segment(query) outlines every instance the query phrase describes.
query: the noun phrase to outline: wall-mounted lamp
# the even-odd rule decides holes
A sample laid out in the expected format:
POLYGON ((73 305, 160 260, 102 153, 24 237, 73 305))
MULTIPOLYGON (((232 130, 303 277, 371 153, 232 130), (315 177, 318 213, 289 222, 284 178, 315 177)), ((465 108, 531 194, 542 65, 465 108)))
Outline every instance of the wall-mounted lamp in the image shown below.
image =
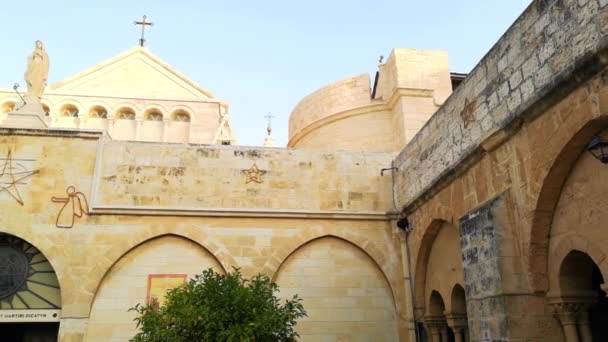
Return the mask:
POLYGON ((608 141, 599 136, 596 135, 587 146, 586 149, 599 161, 604 164, 608 164, 608 141))
POLYGON ((409 221, 407 217, 402 217, 397 221, 397 225, 400 229, 406 231, 404 232, 409 232, 411 231, 411 227, 409 223, 409 221))

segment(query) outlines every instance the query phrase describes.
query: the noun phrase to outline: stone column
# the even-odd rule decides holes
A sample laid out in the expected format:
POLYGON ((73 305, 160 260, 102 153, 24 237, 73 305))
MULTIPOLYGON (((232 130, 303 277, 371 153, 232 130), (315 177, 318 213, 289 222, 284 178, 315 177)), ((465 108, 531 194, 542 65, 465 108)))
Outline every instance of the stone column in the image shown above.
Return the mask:
POLYGON ((114 125, 116 121, 116 120, 113 115, 112 116, 108 116, 107 120, 108 124, 107 131, 108 135, 112 136, 114 125))
POLYGON ((558 304, 553 304, 556 316, 560 322, 562 326, 563 331, 565 339, 565 342, 579 342, 579 338, 577 328, 577 319, 581 308, 581 304, 577 303, 556 303, 558 304))
POLYGON ((163 121, 163 135, 162 140, 163 142, 167 142, 168 138, 169 127, 171 120, 166 118, 164 118, 163 121))
POLYGON ((136 118, 136 127, 135 140, 140 141, 141 139, 141 134, 143 122, 143 118, 136 118))
POLYGON ((579 334, 581 342, 591 342, 593 341, 591 329, 589 319, 588 306, 581 307, 577 321, 579 334))
MULTIPOLYGON (((430 342, 442 342, 443 329, 445 325, 445 320, 440 316, 426 316, 425 319, 425 324, 430 335, 430 342)), ((446 338, 447 336, 447 330, 446 332, 446 338)), ((443 340, 447 342, 447 339, 443 340)))
POLYGON ((448 331, 448 327, 447 325, 443 325, 440 329, 441 338, 441 342, 449 342, 449 340, 448 335, 449 337, 448 331))
POLYGON ((463 314, 450 314, 446 315, 447 325, 454 331, 455 342, 465 342, 466 338, 465 333, 467 329, 467 316, 463 314))
POLYGON ((76 317, 74 318, 61 318, 60 323, 59 329, 58 340, 64 342, 80 342, 84 341, 85 336, 86 332, 86 326, 88 321, 88 317, 76 317))

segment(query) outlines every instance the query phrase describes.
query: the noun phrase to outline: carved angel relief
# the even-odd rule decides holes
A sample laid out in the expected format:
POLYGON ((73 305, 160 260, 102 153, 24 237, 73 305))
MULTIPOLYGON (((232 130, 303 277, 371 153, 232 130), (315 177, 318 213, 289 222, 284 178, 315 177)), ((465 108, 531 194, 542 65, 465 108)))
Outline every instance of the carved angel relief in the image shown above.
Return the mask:
POLYGON ((57 216, 56 223, 56 228, 72 228, 76 217, 81 218, 83 215, 88 213, 88 204, 85 195, 81 192, 77 192, 75 186, 68 186, 66 189, 66 193, 67 197, 52 197, 51 200, 55 203, 64 203, 57 216))

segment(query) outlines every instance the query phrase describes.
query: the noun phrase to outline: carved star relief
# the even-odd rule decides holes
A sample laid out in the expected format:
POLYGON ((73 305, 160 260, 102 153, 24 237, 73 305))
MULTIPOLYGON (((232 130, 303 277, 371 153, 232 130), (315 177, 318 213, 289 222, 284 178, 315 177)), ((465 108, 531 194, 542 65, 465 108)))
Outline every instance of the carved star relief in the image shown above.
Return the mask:
POLYGON ((20 163, 15 163, 10 150, 9 149, 6 159, 0 161, 0 193, 5 192, 5 191, 12 197, 23 207, 24 203, 18 190, 17 185, 24 184, 23 180, 39 172, 39 170, 26 170, 20 163))
POLYGON ((262 183, 262 179, 261 176, 267 173, 267 171, 261 170, 259 169, 255 163, 254 163, 250 169, 242 170, 243 173, 247 176, 246 183, 247 184, 251 182, 262 183))

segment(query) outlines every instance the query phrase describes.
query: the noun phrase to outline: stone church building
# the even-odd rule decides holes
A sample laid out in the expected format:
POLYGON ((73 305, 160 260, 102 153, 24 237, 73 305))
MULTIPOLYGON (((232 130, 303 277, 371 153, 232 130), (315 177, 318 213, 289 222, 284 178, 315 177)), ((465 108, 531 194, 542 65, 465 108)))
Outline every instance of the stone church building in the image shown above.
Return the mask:
POLYGON ((608 340, 608 232, 604 226, 608 220, 608 83, 608 0, 535 0, 468 75, 450 73, 446 52, 395 49, 373 78, 363 74, 330 84, 303 98, 290 115, 288 148, 239 146, 231 126, 228 103, 175 70, 143 47, 135 48, 46 89, 40 100, 42 127, 19 123, 22 101, 11 88, 0 90, 0 333, 3 340, 126 341, 136 332, 130 307, 156 297, 162 301, 166 290, 209 267, 223 273, 239 266, 246 275, 262 272, 274 278, 284 296, 299 294, 309 315, 297 324, 303 341, 515 341, 591 342, 608 340))

